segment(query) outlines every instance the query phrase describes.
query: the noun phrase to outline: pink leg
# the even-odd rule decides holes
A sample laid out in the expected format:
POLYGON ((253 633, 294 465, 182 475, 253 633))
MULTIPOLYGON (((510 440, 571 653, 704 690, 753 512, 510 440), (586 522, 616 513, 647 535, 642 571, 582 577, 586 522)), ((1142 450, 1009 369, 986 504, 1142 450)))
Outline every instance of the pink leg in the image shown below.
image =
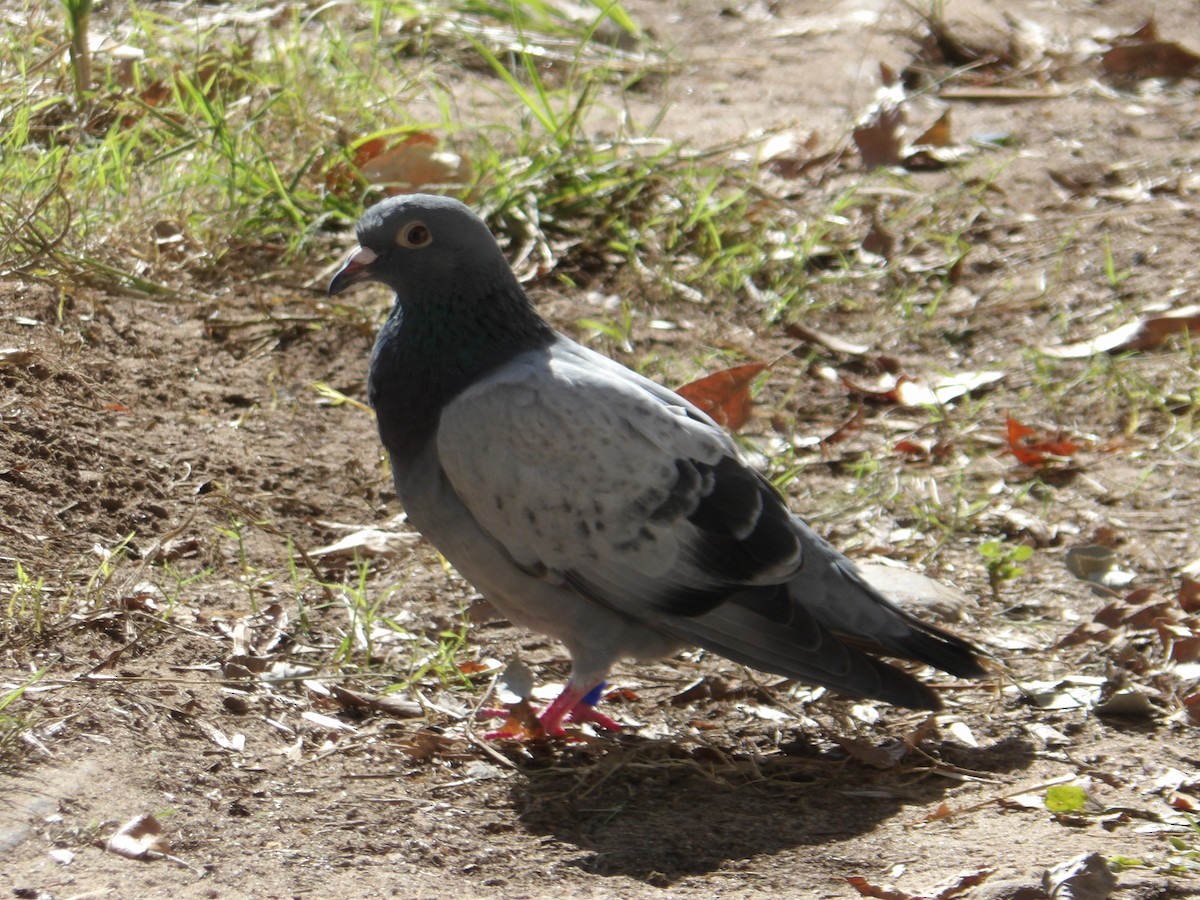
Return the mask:
POLYGON ((585 689, 578 688, 573 681, 569 681, 563 691, 538 719, 549 736, 561 736, 565 734, 562 724, 564 720, 591 723, 609 731, 619 731, 622 727, 618 722, 596 710, 594 704, 598 702, 603 683, 598 683, 585 689))
POLYGON ((574 681, 568 681, 567 685, 559 695, 539 717, 540 722, 547 735, 557 737, 566 735, 562 725, 564 720, 572 717, 576 709, 588 692, 575 686, 574 681))
MULTIPOLYGON (((609 731, 619 731, 622 727, 618 722, 596 710, 593 704, 598 701, 603 682, 585 690, 579 689, 573 682, 569 682, 563 691, 538 718, 541 726, 547 736, 560 737, 567 735, 563 726, 563 721, 587 722, 609 731)), ((508 712, 499 710, 481 710, 480 717, 495 718, 505 718, 508 712)), ((493 732, 486 736, 490 738, 511 737, 501 732, 493 732)))

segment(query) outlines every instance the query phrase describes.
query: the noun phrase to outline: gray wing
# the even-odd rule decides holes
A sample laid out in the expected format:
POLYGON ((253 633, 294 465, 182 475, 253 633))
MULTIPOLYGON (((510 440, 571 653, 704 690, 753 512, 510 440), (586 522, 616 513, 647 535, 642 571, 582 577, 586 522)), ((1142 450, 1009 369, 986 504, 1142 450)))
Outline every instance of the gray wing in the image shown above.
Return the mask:
POLYGON ((708 418, 681 398, 601 356, 563 339, 550 350, 522 355, 451 402, 441 414, 436 446, 445 475, 477 522, 523 569, 566 584, 592 599, 642 621, 661 621, 663 617, 700 615, 740 590, 783 583, 803 565, 803 531, 770 484, 741 463, 728 436, 708 418))

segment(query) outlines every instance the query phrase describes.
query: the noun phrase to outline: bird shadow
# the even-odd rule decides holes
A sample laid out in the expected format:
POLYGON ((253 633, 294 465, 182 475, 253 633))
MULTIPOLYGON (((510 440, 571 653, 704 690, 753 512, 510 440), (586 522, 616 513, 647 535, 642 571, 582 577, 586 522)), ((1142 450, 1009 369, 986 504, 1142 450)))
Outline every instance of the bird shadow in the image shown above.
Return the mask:
MULTIPOLYGON (((524 827, 531 833, 548 836, 584 851, 570 863, 593 875, 630 877, 664 888, 678 879, 712 872, 728 861, 841 840, 872 831, 884 821, 907 809, 906 816, 919 818, 921 809, 935 809, 948 789, 958 783, 936 773, 953 767, 949 763, 900 765, 890 770, 874 769, 840 753, 798 742, 767 758, 733 754, 705 747, 624 740, 607 752, 590 748, 564 753, 546 768, 525 767, 525 777, 513 781, 513 805, 524 827)), ((964 755, 959 747, 953 751, 974 770, 1000 774, 1026 769, 1035 760, 1032 745, 1014 737, 964 755)))

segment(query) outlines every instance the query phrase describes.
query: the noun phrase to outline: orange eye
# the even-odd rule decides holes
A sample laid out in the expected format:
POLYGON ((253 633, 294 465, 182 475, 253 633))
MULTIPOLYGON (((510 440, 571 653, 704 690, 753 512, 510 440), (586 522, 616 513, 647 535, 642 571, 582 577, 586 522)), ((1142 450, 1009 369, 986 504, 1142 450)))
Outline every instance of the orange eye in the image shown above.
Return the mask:
POLYGON ((432 241, 432 235, 428 228, 421 222, 412 222, 403 227, 397 237, 396 242, 399 246, 416 249, 428 246, 432 241))

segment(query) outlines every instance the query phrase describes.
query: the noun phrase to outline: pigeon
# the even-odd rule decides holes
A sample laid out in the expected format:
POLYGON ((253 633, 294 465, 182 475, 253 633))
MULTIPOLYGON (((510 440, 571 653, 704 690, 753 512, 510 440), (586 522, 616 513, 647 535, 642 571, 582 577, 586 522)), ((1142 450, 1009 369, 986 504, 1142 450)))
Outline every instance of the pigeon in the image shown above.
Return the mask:
POLYGON ((904 707, 937 711, 942 706, 935 691, 875 654, 922 662, 961 678, 984 675, 971 643, 912 615, 868 584, 854 564, 793 513, 770 481, 743 460, 733 440, 709 416, 674 392, 555 331, 536 311, 485 223, 465 205, 448 197, 413 194, 392 197, 366 210, 355 227, 359 244, 329 283, 331 297, 361 282, 379 282, 397 295, 370 357, 368 392, 399 498, 410 521, 496 608, 511 620, 563 642, 572 660, 568 684, 539 717, 546 735, 563 736, 566 721, 616 730, 622 726, 594 708, 610 668, 619 659, 651 660, 693 644, 761 671, 904 707))

